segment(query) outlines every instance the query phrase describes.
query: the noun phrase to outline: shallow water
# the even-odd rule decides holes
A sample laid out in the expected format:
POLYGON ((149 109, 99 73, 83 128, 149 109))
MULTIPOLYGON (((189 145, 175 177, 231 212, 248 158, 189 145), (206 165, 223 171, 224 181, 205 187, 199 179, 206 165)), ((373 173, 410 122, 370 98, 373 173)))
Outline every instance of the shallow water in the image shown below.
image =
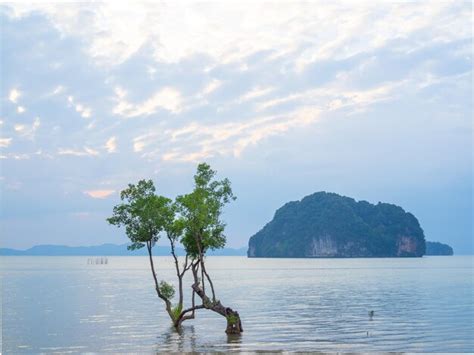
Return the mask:
MULTIPOLYGON (((473 256, 454 256, 405 259, 248 259, 244 257, 208 257, 207 265, 222 303, 239 311, 243 321, 244 333, 239 337, 228 337, 225 333, 225 319, 208 311, 199 311, 197 319, 185 322, 182 332, 178 334, 171 327, 162 303, 154 292, 149 266, 145 257, 108 257, 108 265, 87 265, 87 257, 2 257, 2 352, 122 352, 259 350, 332 351, 474 352, 474 286, 473 256), (371 321, 367 312, 372 310, 376 313, 371 321)), ((157 257, 156 262, 160 279, 174 280, 171 258, 157 257)))

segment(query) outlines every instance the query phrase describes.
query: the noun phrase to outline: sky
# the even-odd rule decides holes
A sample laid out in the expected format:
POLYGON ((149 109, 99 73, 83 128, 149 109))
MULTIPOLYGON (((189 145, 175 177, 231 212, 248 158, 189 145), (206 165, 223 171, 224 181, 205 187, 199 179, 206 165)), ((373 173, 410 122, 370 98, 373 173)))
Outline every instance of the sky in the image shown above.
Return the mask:
POLYGON ((160 194, 172 197, 192 190, 192 176, 199 162, 208 162, 221 176, 230 178, 237 199, 223 211, 229 247, 246 247, 249 238, 271 220, 277 207, 318 191, 328 191, 375 203, 380 201, 398 204, 418 218, 428 240, 450 243, 457 253, 473 253, 473 165, 472 6, 470 1, 376 2, 190 2, 172 1, 156 4, 136 3, 132 6, 109 2, 0 4, 1 36, 0 120, 1 246, 24 249, 38 244, 91 245, 127 242, 125 232, 105 223, 123 188, 142 179, 153 179, 160 194))

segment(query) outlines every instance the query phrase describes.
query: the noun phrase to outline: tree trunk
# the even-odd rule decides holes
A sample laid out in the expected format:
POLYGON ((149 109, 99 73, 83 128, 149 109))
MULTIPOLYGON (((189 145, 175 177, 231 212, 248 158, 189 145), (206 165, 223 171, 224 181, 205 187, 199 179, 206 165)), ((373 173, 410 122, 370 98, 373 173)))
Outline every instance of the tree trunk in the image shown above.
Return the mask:
POLYGON ((173 313, 171 309, 171 302, 165 297, 161 294, 157 277, 155 270, 154 265, 152 254, 152 249, 151 242, 147 242, 147 247, 149 258, 150 266, 152 273, 155 285, 155 287, 158 297, 162 299, 165 303, 166 307, 166 310, 172 321, 174 320, 173 313))
POLYGON ((226 333, 229 334, 239 334, 244 331, 243 330, 240 317, 238 312, 234 311, 230 308, 226 308, 226 312, 227 314, 226 318, 227 320, 227 324, 226 333))
POLYGON ((175 247, 173 239, 168 235, 168 238, 170 242, 171 248, 171 253, 174 259, 177 277, 178 277, 178 290, 179 294, 178 307, 182 308, 183 306, 183 279, 182 281, 185 271, 186 273, 186 264, 182 273, 180 271, 178 258, 175 252, 175 247))
POLYGON ((198 283, 194 283, 192 287, 196 294, 202 299, 204 308, 211 310, 225 317, 227 322, 226 334, 240 334, 243 330, 241 320, 238 312, 235 311, 230 308, 223 306, 220 301, 211 301, 209 298, 200 287, 198 283))

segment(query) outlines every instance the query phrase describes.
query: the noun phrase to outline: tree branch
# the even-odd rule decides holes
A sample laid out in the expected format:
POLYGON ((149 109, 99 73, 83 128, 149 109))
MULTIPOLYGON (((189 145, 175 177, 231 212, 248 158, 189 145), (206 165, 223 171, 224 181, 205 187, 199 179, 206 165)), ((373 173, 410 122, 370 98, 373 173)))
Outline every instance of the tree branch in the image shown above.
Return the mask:
POLYGON ((172 313, 171 308, 171 303, 161 292, 159 288, 159 285, 157 277, 154 266, 154 264, 152 256, 152 252, 151 241, 147 241, 146 244, 148 252, 151 270, 155 284, 155 288, 158 296, 160 298, 165 302, 167 311, 170 315, 171 317, 172 313))
POLYGON ((177 321, 176 322, 178 326, 180 324, 184 321, 190 319, 194 319, 195 311, 196 310, 200 309, 204 309, 206 307, 203 305, 197 305, 199 306, 194 306, 182 311, 177 321), (190 313, 188 312, 192 312, 192 314, 187 316, 185 316, 186 313, 190 313))
POLYGON ((204 262, 201 262, 201 266, 204 273, 209 282, 211 289, 213 300, 213 302, 216 302, 216 299, 215 294, 214 287, 209 275, 208 274, 203 263, 204 262))
POLYGON ((181 274, 181 276, 184 276, 185 272, 189 270, 192 266, 193 261, 190 261, 192 262, 188 264, 188 255, 186 254, 185 258, 185 262, 183 266, 183 270, 181 274))
POLYGON ((175 243, 173 239, 171 238, 169 233, 167 233, 167 236, 170 242, 171 248, 171 253, 174 259, 177 277, 178 277, 178 281, 179 287, 178 285, 179 291, 178 289, 179 294, 179 298, 178 303, 181 308, 183 304, 183 297, 184 299, 183 292, 183 286, 182 279, 185 272, 185 269, 181 274, 180 270, 178 258, 175 251, 175 243))

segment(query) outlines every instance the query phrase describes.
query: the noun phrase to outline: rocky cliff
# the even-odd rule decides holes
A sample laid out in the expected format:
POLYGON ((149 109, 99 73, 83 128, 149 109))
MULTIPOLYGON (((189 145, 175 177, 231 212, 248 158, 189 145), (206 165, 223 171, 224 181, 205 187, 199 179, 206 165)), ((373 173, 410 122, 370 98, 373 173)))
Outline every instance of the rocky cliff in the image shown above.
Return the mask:
POLYGON ((358 202, 351 198, 338 195, 334 193, 319 192, 304 198, 300 201, 290 202, 277 210, 272 221, 249 239, 248 257, 419 257, 425 253, 425 240, 423 231, 415 217, 398 206, 385 203, 371 204, 365 201, 358 202))

